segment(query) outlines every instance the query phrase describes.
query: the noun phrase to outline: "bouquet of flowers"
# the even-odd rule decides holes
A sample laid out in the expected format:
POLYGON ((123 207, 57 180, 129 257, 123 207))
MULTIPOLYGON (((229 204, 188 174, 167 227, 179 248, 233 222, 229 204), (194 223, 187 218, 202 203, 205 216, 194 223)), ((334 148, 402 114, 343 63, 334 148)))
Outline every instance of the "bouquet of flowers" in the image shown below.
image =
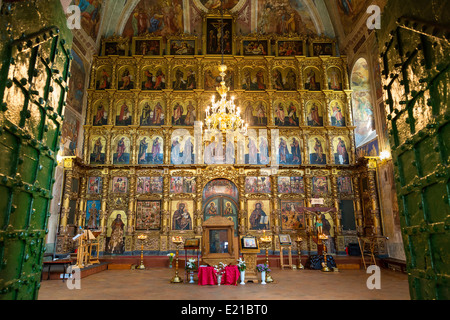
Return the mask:
POLYGON ((225 270, 225 268, 227 265, 221 262, 219 262, 219 264, 214 266, 214 270, 217 276, 222 276, 224 274, 225 270))
POLYGON ((243 258, 240 258, 236 261, 238 261, 238 266, 237 264, 239 271, 245 271, 246 269, 246 264, 244 260, 241 259, 243 258))
POLYGON ((173 253, 168 253, 167 255, 169 258, 170 263, 172 263, 173 259, 173 257, 176 255, 173 253))
POLYGON ((264 263, 265 264, 258 264, 256 267, 259 272, 268 272, 272 271, 270 270, 268 265, 264 263))
POLYGON ((196 271, 197 267, 195 263, 196 260, 192 258, 190 258, 187 262, 185 268, 190 272, 196 271))

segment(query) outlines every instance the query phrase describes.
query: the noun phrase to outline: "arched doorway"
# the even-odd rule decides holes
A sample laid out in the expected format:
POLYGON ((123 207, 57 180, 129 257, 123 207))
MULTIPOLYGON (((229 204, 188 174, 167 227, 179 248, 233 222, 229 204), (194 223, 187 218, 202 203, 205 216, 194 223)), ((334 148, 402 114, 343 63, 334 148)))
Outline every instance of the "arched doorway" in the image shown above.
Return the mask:
POLYGON ((214 216, 222 216, 234 222, 234 235, 237 236, 238 226, 238 201, 239 199, 238 190, 235 184, 229 180, 220 178, 209 181, 205 186, 203 190, 203 196, 202 209, 204 221, 205 221, 214 216))

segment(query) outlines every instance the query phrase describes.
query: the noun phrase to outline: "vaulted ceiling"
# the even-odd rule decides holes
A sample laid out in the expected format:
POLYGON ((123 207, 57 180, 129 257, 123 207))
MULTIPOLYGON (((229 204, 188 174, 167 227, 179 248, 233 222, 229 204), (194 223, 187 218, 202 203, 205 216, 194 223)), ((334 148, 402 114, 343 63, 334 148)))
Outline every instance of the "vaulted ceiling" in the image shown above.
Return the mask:
MULTIPOLYGON (((61 0, 64 7, 73 4, 80 6, 83 17, 82 25, 84 29, 75 36, 90 43, 86 46, 98 51, 101 38, 115 35, 122 36, 129 36, 141 34, 148 32, 156 35, 167 36, 180 33, 187 33, 202 37, 202 18, 205 14, 218 13, 221 7, 221 0, 61 0)), ((368 5, 375 1, 367 0, 223 0, 224 11, 236 17, 236 35, 244 35, 253 33, 272 34, 280 34, 293 33, 331 37, 341 41, 355 29, 355 25, 365 12, 368 5)))

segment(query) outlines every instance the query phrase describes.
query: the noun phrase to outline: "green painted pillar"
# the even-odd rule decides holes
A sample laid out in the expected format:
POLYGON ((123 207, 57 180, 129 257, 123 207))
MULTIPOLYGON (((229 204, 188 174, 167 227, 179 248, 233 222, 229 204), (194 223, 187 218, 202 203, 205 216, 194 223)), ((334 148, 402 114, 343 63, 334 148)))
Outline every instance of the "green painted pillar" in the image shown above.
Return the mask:
POLYGON ((377 33, 379 42, 387 116, 399 205, 402 234, 407 262, 411 299, 435 300, 450 300, 450 239, 449 235, 450 223, 450 149, 450 113, 449 109, 450 63, 450 35, 448 27, 450 23, 450 1, 409 0, 401 1, 390 0, 384 10, 381 25, 382 29, 377 33))
POLYGON ((36 0, 34 1, 3 1, 0 16, 0 159, 0 299, 5 300, 37 299, 40 282, 50 204, 52 196, 53 177, 56 164, 56 155, 59 148, 60 130, 63 121, 64 103, 67 92, 71 54, 72 35, 67 26, 65 15, 59 0, 36 0))

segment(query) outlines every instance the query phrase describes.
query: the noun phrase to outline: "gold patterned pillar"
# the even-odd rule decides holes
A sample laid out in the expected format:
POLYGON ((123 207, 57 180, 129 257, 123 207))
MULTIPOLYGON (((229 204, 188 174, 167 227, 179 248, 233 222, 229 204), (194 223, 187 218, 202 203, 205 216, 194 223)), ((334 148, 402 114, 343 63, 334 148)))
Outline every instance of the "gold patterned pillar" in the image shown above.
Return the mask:
POLYGON ((349 80, 349 76, 347 70, 348 63, 346 55, 341 55, 342 65, 343 76, 344 86, 344 90, 350 90, 349 80))
POLYGON ((106 223, 108 215, 107 207, 108 203, 107 204, 108 199, 109 189, 109 183, 110 179, 109 175, 109 171, 108 169, 104 169, 102 177, 102 198, 100 216, 100 226, 102 234, 106 234, 106 223))
POLYGON ((352 177, 353 183, 353 187, 355 198, 355 214, 356 224, 357 234, 359 235, 363 235, 363 216, 361 200, 360 189, 360 180, 359 176, 356 175, 352 177))
POLYGON ((369 190, 371 205, 371 210, 370 214, 373 222, 374 230, 374 235, 381 236, 381 228, 380 211, 378 198, 377 181, 377 159, 369 159, 368 166, 368 180, 369 190))
POLYGON ((135 169, 131 167, 130 171, 129 180, 129 197, 128 201, 127 222, 127 231, 128 235, 131 235, 134 231, 134 223, 136 211, 135 205, 136 203, 136 178, 135 169))
POLYGON ((64 174, 65 178, 64 183, 64 189, 62 199, 63 199, 62 204, 61 216, 60 227, 60 235, 67 235, 67 227, 68 217, 70 210, 70 197, 72 185, 73 173, 73 159, 67 157, 64 161, 64 174))
POLYGON ((84 227, 85 223, 84 224, 86 213, 86 186, 87 180, 85 175, 83 175, 80 179, 80 190, 79 194, 80 196, 79 207, 78 205, 79 210, 78 211, 79 213, 77 226, 79 226, 84 227))

